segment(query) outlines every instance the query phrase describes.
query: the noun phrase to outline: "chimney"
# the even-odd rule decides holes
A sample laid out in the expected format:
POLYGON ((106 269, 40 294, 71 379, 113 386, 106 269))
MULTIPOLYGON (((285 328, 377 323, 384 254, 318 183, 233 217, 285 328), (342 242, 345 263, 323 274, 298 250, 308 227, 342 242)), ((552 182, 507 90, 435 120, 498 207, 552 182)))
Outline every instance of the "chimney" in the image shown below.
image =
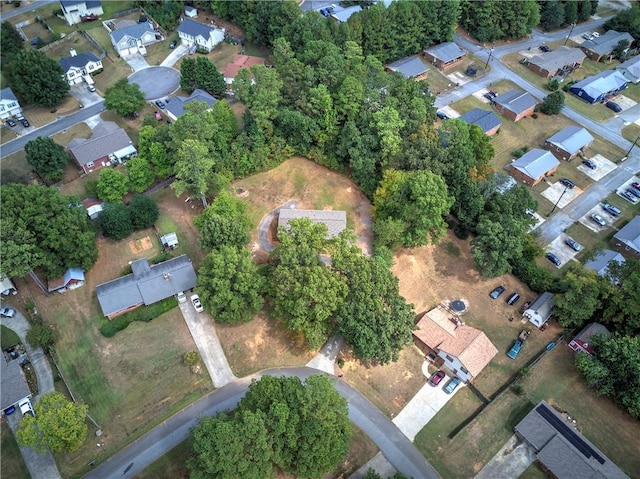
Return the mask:
POLYGON ((70 49, 70 55, 73 57, 77 56, 77 53, 75 49, 70 49))

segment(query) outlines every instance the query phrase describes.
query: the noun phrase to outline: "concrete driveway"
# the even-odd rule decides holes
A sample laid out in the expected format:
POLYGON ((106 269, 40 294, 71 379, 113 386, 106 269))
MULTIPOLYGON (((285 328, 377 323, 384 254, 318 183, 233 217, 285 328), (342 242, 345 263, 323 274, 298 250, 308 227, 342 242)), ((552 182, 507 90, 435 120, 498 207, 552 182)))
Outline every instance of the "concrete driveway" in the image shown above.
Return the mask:
POLYGON ((558 181, 554 183, 549 183, 549 188, 545 189, 541 194, 553 204, 557 204, 557 208, 562 209, 570 203, 584 191, 576 186, 570 189, 566 187, 558 181))
POLYGON ((577 168, 579 170, 589 177, 594 181, 598 181, 607 175, 612 171, 617 168, 616 164, 600 154, 597 154, 589 159, 597 165, 595 171, 589 168, 583 164, 579 164, 577 168))
POLYGON ((149 65, 144 57, 139 53, 123 56, 122 57, 132 69, 135 72, 148 68, 149 68, 149 65))
POLYGON ((164 61, 161 62, 160 66, 167 67, 173 67, 176 62, 181 58, 188 53, 188 46, 179 43, 175 49, 171 50, 171 53, 166 57, 164 61))
POLYGON ((306 364, 306 367, 317 369, 333 375, 335 374, 335 368, 334 368, 336 357, 345 341, 343 336, 334 336, 329 339, 314 358, 306 364))
POLYGON ((556 255, 561 261, 562 265, 563 265, 572 260, 578 261, 574 258, 578 253, 568 246, 565 241, 569 236, 563 232, 562 234, 549 244, 546 250, 556 255))
POLYGON ((96 92, 91 92, 89 91, 85 82, 82 82, 71 86, 69 93, 81 103, 83 107, 87 107, 101 102, 103 100, 101 96, 96 92))
POLYGON ((137 71, 128 77, 129 83, 135 83, 139 85, 141 90, 144 94, 146 100, 153 100, 165 97, 177 90, 180 84, 180 73, 176 70, 172 68, 160 66, 153 66, 137 71))
POLYGON ((484 467, 473 479, 518 478, 536 459, 535 451, 532 446, 525 442, 520 442, 514 434, 501 449, 484 467))

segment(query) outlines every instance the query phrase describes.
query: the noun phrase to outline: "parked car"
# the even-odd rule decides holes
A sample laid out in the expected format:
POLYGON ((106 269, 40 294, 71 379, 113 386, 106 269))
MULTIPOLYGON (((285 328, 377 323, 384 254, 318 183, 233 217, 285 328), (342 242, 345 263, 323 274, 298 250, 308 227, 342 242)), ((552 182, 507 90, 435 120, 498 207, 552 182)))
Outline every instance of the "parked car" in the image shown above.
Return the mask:
POLYGON ((159 108, 164 109, 165 107, 165 105, 163 101, 161 100, 156 100, 155 103, 159 108))
POLYGON ((588 40, 592 40, 594 37, 589 33, 585 33, 582 35, 584 39, 588 40))
POLYGON ((203 307, 197 294, 191 296, 191 301, 197 313, 198 312, 199 313, 203 311, 203 307))
POLYGON ((559 267, 560 265, 561 267, 561 260, 554 254, 550 252, 549 252, 545 254, 545 257, 555 265, 559 267))
POLYGON ((172 40, 169 45, 170 50, 171 49, 175 49, 177 45, 177 41, 176 40, 172 40))
POLYGON ((552 51, 549 47, 545 45, 541 45, 538 49, 545 53, 552 51))
POLYGON ((633 189, 639 192, 640 192, 640 183, 636 182, 633 182, 631 186, 633 189))
POLYGON ((17 124, 14 120, 10 119, 7 119, 6 122, 7 125, 12 128, 16 126, 17 124))
POLYGON ((569 237, 568 236, 565 240, 565 243, 572 249, 577 252, 581 250, 581 245, 571 238, 569 237))
POLYGON ((443 389, 444 393, 451 394, 457 388, 461 381, 458 377, 454 377, 447 382, 443 389))
POLYGON ((25 118, 23 117, 20 121, 25 128, 31 127, 29 121, 25 118))
POLYGON ((158 111, 155 111, 155 116, 156 120, 161 121, 163 120, 162 114, 158 111))
POLYGON ((442 120, 445 120, 449 118, 445 113, 441 111, 437 111, 436 114, 437 117, 442 120))
POLYGON ((621 112, 623 110, 622 109, 618 103, 611 101, 607 101, 605 105, 608 108, 612 110, 617 113, 621 112))
POLYGON ((19 408, 24 417, 27 414, 32 414, 30 415, 35 416, 35 414, 30 401, 31 400, 27 399, 20 403, 19 404, 19 408))
POLYGON ((439 370, 431 376, 429 382, 432 386, 436 386, 441 382, 444 377, 446 377, 446 373, 442 370, 439 370))
POLYGON ((490 296, 492 299, 496 299, 505 291, 505 287, 503 286, 499 286, 497 287, 491 291, 490 296))
POLYGON ((15 406, 10 406, 10 407, 5 409, 4 411, 5 415, 10 415, 14 413, 16 409, 15 406))
POLYGON ((591 34, 593 38, 597 38, 601 35, 597 32, 592 32, 591 34))
POLYGON ((603 203, 602 205, 603 209, 613 216, 617 217, 621 214, 621 210, 618 209, 618 208, 608 204, 609 203, 603 203))
POLYGON ((561 180, 560 178, 560 183, 565 186, 569 189, 573 189, 575 187, 575 183, 567 178, 562 178, 561 180))
POLYGON ((599 225, 604 227, 606 224, 605 220, 599 215, 597 214, 592 214, 591 217, 592 221, 593 221, 599 225))
POLYGON ((583 159, 585 160, 582 160, 582 164, 583 164, 594 171, 597 167, 595 163, 591 160, 587 159, 583 159))
POLYGON ((94 85, 87 85, 87 88, 89 92, 96 92, 96 89, 94 85))
POLYGON ((487 92, 483 96, 491 102, 495 101, 494 100, 494 96, 487 92))
POLYGON ((520 295, 517 293, 515 292, 509 296, 506 301, 507 304, 511 306, 515 305, 519 300, 520 299, 520 295))
POLYGON ((619 193, 619 194, 632 203, 635 204, 639 201, 638 197, 634 194, 632 190, 628 189, 619 193))
POLYGON ((512 359, 516 359, 522 347, 523 343, 524 342, 520 339, 516 339, 513 345, 509 351, 508 350, 507 356, 512 359))
POLYGON ((176 296, 177 299, 179 303, 185 303, 187 300, 186 294, 183 292, 179 292, 176 296))
POLYGON ((8 318, 12 318, 15 316, 16 312, 16 310, 12 308, 3 308, 1 309, 0 310, 0 316, 8 318))
POLYGON ((631 188, 627 188, 625 191, 634 196, 640 199, 640 192, 637 192, 635 189, 631 188))

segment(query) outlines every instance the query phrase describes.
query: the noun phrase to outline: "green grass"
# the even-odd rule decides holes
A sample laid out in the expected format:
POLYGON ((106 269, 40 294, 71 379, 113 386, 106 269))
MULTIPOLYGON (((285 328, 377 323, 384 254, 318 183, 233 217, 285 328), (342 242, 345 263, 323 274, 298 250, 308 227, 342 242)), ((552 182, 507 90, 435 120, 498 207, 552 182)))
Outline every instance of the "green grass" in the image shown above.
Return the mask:
POLYGON ((30 479, 31 477, 14 436, 7 424, 2 425, 0 439, 0 477, 9 479, 30 479))
POLYGON ((535 461, 520 475, 518 479, 547 479, 548 477, 541 467, 539 463, 535 461))
MULTIPOLYGON (((623 137, 628 140, 632 142, 640 137, 640 126, 633 123, 623 128, 621 132, 623 137)), ((640 148, 638 145, 636 148, 640 148)))
POLYGON ((2 159, 0 163, 0 184, 19 183, 27 184, 31 181, 32 175, 32 169, 26 160, 26 156, 23 149, 15 153, 2 159))
POLYGON ((12 330, 4 325, 0 325, 0 340, 2 351, 10 347, 21 343, 19 336, 12 330))

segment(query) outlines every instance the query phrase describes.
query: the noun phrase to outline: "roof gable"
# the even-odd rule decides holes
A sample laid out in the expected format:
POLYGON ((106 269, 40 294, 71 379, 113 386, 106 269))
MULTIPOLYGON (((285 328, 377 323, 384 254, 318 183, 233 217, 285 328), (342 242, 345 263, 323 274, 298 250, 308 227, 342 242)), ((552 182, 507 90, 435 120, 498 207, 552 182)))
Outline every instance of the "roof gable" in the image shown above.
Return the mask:
POLYGON ((625 75, 632 77, 631 81, 638 82, 640 79, 640 55, 637 56, 617 66, 616 70, 622 71, 625 75))
POLYGON ((557 159, 551 152, 537 148, 533 148, 515 161, 511 163, 512 166, 533 179, 537 179, 560 164, 557 159))
POLYGON ((17 402, 31 394, 24 377, 18 359, 7 361, 3 358, 0 358, 0 379, 1 383, 0 392, 0 409, 3 410, 13 405, 17 402))
POLYGON ((120 128, 113 122, 102 122, 95 127, 92 132, 92 136, 88 139, 74 138, 67 146, 77 161, 82 166, 107 156, 116 151, 132 144, 131 140, 128 136, 124 129, 120 128))
POLYGON ((578 90, 582 90, 592 98, 597 98, 603 94, 616 90, 623 89, 627 83, 627 81, 623 74, 618 70, 606 70, 594 75, 586 78, 576 83, 571 86, 571 91, 578 90))
POLYGON ((387 65, 387 68, 392 71, 401 73, 406 79, 415 78, 428 72, 428 68, 420 58, 416 56, 407 57, 387 65))
POLYGON ((322 210, 302 210, 296 209, 284 208, 279 210, 278 228, 288 226, 289 221, 299 218, 308 218, 314 223, 322 223, 326 225, 328 229, 327 234, 327 238, 333 238, 342 232, 346 227, 346 211, 322 210))
POLYGON ((504 107, 517 114, 519 114, 537 105, 537 101, 530 93, 514 89, 506 92, 494 98, 494 102, 504 107))
POLYGON ((171 98, 171 101, 167 102, 166 106, 167 110, 173 114, 177 118, 185 113, 185 106, 189 103, 197 101, 204 102, 210 107, 218 101, 215 98, 205 91, 200 89, 195 89, 189 97, 182 97, 178 96, 171 98))
POLYGON ((362 10, 361 6, 357 5, 352 6, 348 7, 335 6, 331 15, 331 17, 340 22, 346 22, 350 16, 362 10))
POLYGON ((235 78, 239 71, 244 68, 249 68, 254 65, 260 64, 264 64, 264 58, 252 56, 244 55, 236 55, 231 63, 227 64, 222 75, 227 78, 235 78))
POLYGON ((547 142, 556 146, 571 154, 575 154, 584 147, 594 141, 593 136, 584 128, 575 125, 571 125, 566 127, 547 139, 547 142))
POLYGON ((145 34, 150 33, 155 34, 153 29, 149 22, 143 22, 135 25, 112 31, 110 35, 115 42, 118 43, 124 38, 127 37, 133 38, 138 40, 142 39, 145 34))
POLYGON ((0 90, 0 100, 8 100, 17 101, 17 98, 13 92, 10 87, 7 87, 0 90))
POLYGON ((625 258, 620 253, 610 250, 606 249, 601 251, 590 261, 585 264, 586 267, 594 271, 601 276, 605 276, 608 272, 608 268, 611 261, 615 261, 621 264, 625 262, 625 258))
POLYGON ((570 65, 581 62, 586 56, 580 48, 572 48, 564 46, 560 46, 558 49, 537 55, 530 59, 529 63, 537 66, 542 69, 552 72, 558 70, 566 65, 570 65))
POLYGON ((501 126, 501 122, 498 116, 492 112, 478 108, 474 108, 460 116, 459 118, 469 124, 473 124, 479 126, 482 130, 485 133, 497 127, 501 126))
POLYGON ((196 21, 185 18, 180 24, 177 31, 194 37, 201 36, 208 40, 212 34, 216 29, 209 26, 196 21))
POLYGON ((101 61, 94 53, 90 52, 84 52, 73 56, 60 58, 59 62, 64 72, 68 72, 72 68, 83 68, 88 64, 92 62, 96 63, 101 61))
POLYGON ((457 59, 465 55, 467 53, 459 47, 456 43, 452 42, 440 43, 442 44, 435 45, 425 50, 427 52, 433 57, 445 63, 448 63, 457 59))
POLYGON ((637 251, 640 251, 640 216, 636 216, 617 232, 614 234, 614 238, 637 251))
POLYGON ((608 54, 615 49, 620 41, 627 40, 630 44, 634 42, 634 38, 627 32, 618 32, 614 30, 609 30, 604 34, 586 41, 582 43, 581 47, 600 55, 608 54))

